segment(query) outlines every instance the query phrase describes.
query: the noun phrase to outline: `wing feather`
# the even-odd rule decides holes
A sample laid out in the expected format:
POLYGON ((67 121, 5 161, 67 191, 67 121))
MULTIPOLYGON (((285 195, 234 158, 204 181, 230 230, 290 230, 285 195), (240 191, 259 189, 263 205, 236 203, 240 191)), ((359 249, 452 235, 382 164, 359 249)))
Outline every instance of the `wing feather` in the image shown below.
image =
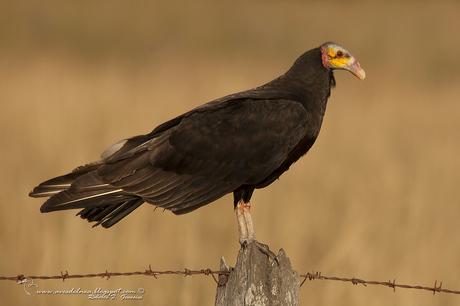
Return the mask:
POLYGON ((284 100, 250 100, 234 102, 219 108, 202 108, 185 116, 174 126, 150 139, 140 142, 130 150, 118 149, 110 159, 97 170, 98 177, 116 190, 121 189, 123 193, 137 196, 152 204, 168 209, 178 214, 187 212, 207 204, 245 184, 254 184, 261 181, 281 165, 288 154, 302 138, 305 134, 308 115, 300 103, 284 100))

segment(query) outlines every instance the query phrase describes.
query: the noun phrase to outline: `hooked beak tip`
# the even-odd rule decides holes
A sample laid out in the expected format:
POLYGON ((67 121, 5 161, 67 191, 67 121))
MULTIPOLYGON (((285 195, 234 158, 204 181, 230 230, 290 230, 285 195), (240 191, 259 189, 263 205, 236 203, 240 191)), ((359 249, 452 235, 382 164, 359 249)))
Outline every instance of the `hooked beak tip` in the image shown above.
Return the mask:
POLYGON ((354 75, 361 80, 364 80, 366 76, 364 69, 362 69, 358 61, 355 60, 351 65, 350 65, 348 70, 354 75))
POLYGON ((357 69, 354 71, 353 72, 354 75, 361 80, 364 80, 366 78, 366 74, 364 70, 363 69, 359 67, 359 69, 357 69))

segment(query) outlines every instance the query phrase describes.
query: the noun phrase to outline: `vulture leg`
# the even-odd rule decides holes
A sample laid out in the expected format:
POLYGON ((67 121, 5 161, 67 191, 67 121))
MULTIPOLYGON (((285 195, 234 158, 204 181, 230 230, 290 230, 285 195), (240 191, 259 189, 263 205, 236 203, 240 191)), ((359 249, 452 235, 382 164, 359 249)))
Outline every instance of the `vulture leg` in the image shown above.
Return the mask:
POLYGON ((254 230, 252 219, 250 212, 250 203, 245 203, 244 201, 240 200, 237 204, 235 208, 236 213, 237 217, 239 232, 239 238, 240 244, 249 243, 255 239, 254 230))
POLYGON ((240 244, 242 244, 247 240, 247 236, 248 236, 246 224, 244 216, 243 205, 241 200, 236 206, 235 209, 236 214, 238 223, 239 237, 240 244))
POLYGON ((251 213, 250 215, 250 210, 251 206, 249 202, 243 204, 243 210, 244 218, 246 223, 247 233, 247 237, 248 241, 252 241, 255 240, 255 236, 253 223, 251 213))

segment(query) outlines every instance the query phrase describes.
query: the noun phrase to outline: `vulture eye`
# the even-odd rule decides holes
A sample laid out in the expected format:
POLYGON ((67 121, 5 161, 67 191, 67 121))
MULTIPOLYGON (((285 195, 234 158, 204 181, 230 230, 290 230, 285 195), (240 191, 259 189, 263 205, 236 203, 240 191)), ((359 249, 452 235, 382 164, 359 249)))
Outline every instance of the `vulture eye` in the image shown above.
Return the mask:
POLYGON ((336 55, 338 56, 336 57, 342 57, 343 56, 343 52, 340 50, 339 50, 336 55))

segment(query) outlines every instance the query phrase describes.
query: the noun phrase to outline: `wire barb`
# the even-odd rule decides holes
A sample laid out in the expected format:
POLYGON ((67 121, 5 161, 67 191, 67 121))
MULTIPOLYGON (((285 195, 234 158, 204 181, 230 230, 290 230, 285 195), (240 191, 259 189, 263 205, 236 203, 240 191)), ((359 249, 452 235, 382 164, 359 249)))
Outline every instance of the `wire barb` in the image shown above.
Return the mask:
POLYGON ((63 283, 65 280, 69 275, 67 269, 65 273, 64 274, 61 270, 61 276, 63 283))

